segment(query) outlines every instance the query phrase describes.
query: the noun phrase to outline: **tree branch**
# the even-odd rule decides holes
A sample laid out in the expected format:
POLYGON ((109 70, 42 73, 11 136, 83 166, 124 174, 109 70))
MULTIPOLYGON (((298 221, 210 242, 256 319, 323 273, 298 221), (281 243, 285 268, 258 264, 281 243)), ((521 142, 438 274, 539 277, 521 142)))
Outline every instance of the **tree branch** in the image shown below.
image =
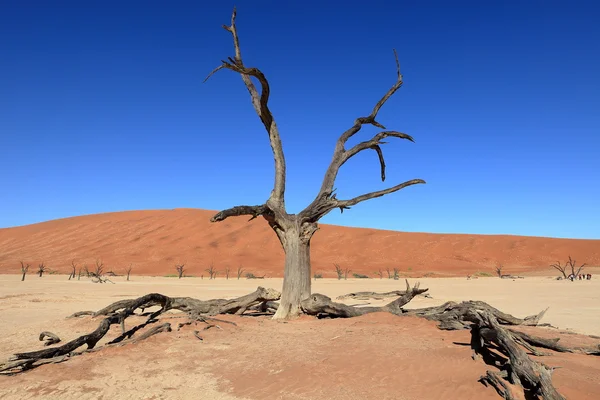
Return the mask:
POLYGON ((402 86, 403 80, 396 50, 394 52, 397 70, 397 79, 395 83, 375 105, 370 115, 356 119, 354 125, 340 136, 335 147, 333 158, 325 174, 319 193, 310 205, 299 214, 304 221, 315 222, 333 209, 338 208, 342 211, 359 202, 397 191, 405 187, 426 182, 420 179, 414 179, 388 189, 366 194, 349 200, 341 201, 335 198, 333 186, 340 168, 348 160, 363 150, 374 150, 378 156, 381 172, 381 179, 385 182, 386 174, 386 165, 381 146, 387 142, 381 141, 387 137, 392 137, 414 141, 410 135, 395 131, 384 131, 377 134, 367 141, 361 142, 348 150, 344 149, 346 142, 361 129, 364 124, 370 124, 385 130, 383 125, 376 121, 377 114, 386 101, 402 86))
POLYGON ((416 184, 425 184, 426 182, 421 179, 412 179, 414 180, 407 181, 393 187, 369 193, 347 200, 338 200, 335 194, 322 200, 318 203, 314 203, 301 212, 300 217, 306 222, 317 221, 332 210, 336 208, 339 208, 341 212, 361 202, 386 195, 416 184))
POLYGON ((233 38, 235 53, 235 58, 228 57, 228 61, 222 60, 222 65, 214 69, 206 78, 205 82, 215 73, 222 69, 228 69, 239 73, 251 96, 252 103, 268 134, 275 162, 275 177, 274 188, 268 201, 272 206, 283 210, 284 206, 284 202, 286 171, 285 160, 281 141, 277 126, 268 105, 270 90, 268 81, 264 74, 257 68, 247 68, 243 63, 237 30, 235 23, 236 15, 236 9, 234 8, 231 19, 231 26, 224 25, 223 28, 230 32, 233 38), (261 85, 261 92, 260 96, 250 77, 255 77, 261 85))
POLYGON ((246 205, 232 207, 232 208, 221 211, 214 215, 210 220, 212 222, 219 222, 231 217, 246 215, 252 216, 249 221, 254 219, 261 215, 265 216, 271 214, 271 210, 267 206, 263 204, 264 205, 250 206, 244 206, 246 205))
POLYGON ((325 174, 323 182, 319 193, 314 201, 318 201, 324 195, 331 194, 335 180, 340 167, 347 159, 345 156, 345 145, 348 140, 358 132, 359 132, 364 124, 370 124, 385 130, 384 126, 376 121, 377 114, 386 101, 403 85, 403 78, 400 72, 400 67, 396 50, 394 48, 394 53, 397 70, 397 80, 393 85, 375 105, 370 115, 364 117, 360 117, 355 120, 354 125, 342 134, 337 141, 332 160, 325 174))

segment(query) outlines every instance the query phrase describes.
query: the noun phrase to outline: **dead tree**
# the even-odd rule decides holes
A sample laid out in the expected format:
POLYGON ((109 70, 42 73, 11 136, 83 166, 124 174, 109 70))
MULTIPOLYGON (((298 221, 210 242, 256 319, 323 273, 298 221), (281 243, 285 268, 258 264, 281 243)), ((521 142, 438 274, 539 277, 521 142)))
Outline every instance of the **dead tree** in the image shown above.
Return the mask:
POLYGON ((499 278, 502 278, 502 271, 503 267, 501 264, 495 268, 497 274, 499 278))
POLYGON ((399 272, 400 272, 398 268, 394 268, 393 271, 393 279, 395 280, 399 280, 400 276, 399 278, 399 272))
POLYGON ((343 269, 338 265, 340 264, 334 264, 336 271, 338 281, 339 280, 341 280, 343 276, 343 269))
POLYGON ((241 266, 238 266, 237 271, 237 279, 239 280, 241 277, 244 271, 243 266, 239 265, 241 266))
POLYGON ((208 272, 210 277, 209 278, 210 280, 215 279, 218 272, 218 271, 215 270, 213 263, 211 263, 209 267, 204 271, 208 272))
POLYGON ((38 272, 39 277, 42 277, 44 272, 48 271, 47 270, 47 268, 44 263, 45 262, 43 262, 38 265, 38 269, 37 274, 38 272))
POLYGON ((572 275, 574 279, 578 277, 586 264, 585 263, 578 267, 576 267, 576 260, 572 259, 570 255, 569 254, 569 259, 565 266, 566 268, 567 264, 570 268, 571 270, 571 275, 572 275))
POLYGON ((388 268, 390 267, 386 268, 387 276, 388 274, 388 279, 392 279, 392 275, 390 269, 388 268))
POLYGON ((567 279, 567 272, 566 274, 567 268, 566 270, 567 266, 566 262, 565 265, 561 265, 560 261, 558 261, 554 264, 551 264, 550 266, 558 270, 562 274, 564 279, 567 279))
POLYGON ((104 276, 105 274, 104 269, 104 265, 102 261, 97 259, 95 262, 95 269, 93 272, 87 271, 88 272, 88 276, 92 278, 92 282, 97 283, 104 283, 109 282, 115 284, 111 280, 104 276))
POLYGON ((80 280, 82 272, 82 267, 79 267, 78 272, 78 280, 80 280))
POLYGON ((76 275, 76 264, 74 259, 71 264, 71 272, 70 272, 68 280, 74 279, 76 275))
POLYGON ((223 26, 232 36, 234 47, 234 57, 230 57, 208 75, 205 81, 219 70, 226 69, 239 73, 250 94, 252 104, 268 135, 274 158, 275 168, 274 186, 267 201, 263 204, 251 206, 243 205, 223 210, 212 217, 211 222, 218 222, 234 216, 250 216, 252 220, 262 215, 277 236, 285 252, 284 277, 281 304, 274 318, 281 319, 296 317, 301 312, 300 305, 301 300, 309 297, 311 293, 310 243, 313 235, 318 229, 318 220, 333 210, 338 209, 342 212, 361 202, 393 193, 412 185, 426 183, 420 179, 413 179, 388 188, 368 193, 349 199, 338 199, 333 187, 340 167, 359 153, 365 151, 374 151, 379 158, 381 181, 385 180, 385 164, 381 146, 386 138, 395 138, 413 141, 412 137, 402 132, 387 130, 376 118, 381 108, 392 95, 402 86, 403 82, 397 55, 394 49, 396 65, 396 80, 389 90, 376 102, 370 114, 356 119, 351 127, 341 134, 336 143, 331 162, 326 171, 319 191, 312 202, 298 214, 288 214, 285 207, 286 165, 282 143, 278 128, 269 106, 270 88, 267 78, 259 68, 245 66, 243 61, 236 23, 236 12, 234 8, 231 19, 231 26, 223 26), (372 125, 382 130, 370 139, 347 148, 347 142, 366 125, 372 125), (257 79, 261 88, 260 93, 251 78, 257 79))
POLYGON ((225 268, 225 272, 226 280, 230 279, 229 278, 230 272, 230 268, 228 267, 225 268))
POLYGON ((183 264, 176 264, 176 270, 178 274, 178 279, 181 279, 184 273, 185 267, 185 263, 183 264))
POLYGON ((347 280, 348 275, 351 271, 351 269, 347 268, 344 271, 344 280, 347 280))
POLYGON ((126 269, 126 276, 127 276, 126 280, 129 281, 130 279, 130 274, 132 270, 132 264, 130 264, 126 269))
POLYGON ((380 268, 379 270, 375 272, 375 275, 379 276, 381 280, 383 276, 382 270, 380 268))
POLYGON ((21 282, 22 280, 23 282, 30 266, 30 264, 26 264, 26 265, 21 261, 20 260, 22 276, 21 282))

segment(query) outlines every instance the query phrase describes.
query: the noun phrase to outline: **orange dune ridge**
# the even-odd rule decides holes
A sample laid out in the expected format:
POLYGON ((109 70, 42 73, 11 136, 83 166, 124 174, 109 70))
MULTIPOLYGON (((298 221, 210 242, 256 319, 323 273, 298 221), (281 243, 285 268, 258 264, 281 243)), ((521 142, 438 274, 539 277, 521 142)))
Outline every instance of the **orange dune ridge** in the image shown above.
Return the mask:
MULTIPOLYGON (((122 275, 129 264, 133 264, 133 274, 162 276, 176 273, 175 263, 186 263, 186 275, 194 276, 209 275, 205 270, 212 262, 222 278, 226 268, 230 268, 233 276, 239 265, 258 276, 282 277, 284 254, 276 237, 263 219, 258 219, 248 222, 246 217, 231 218, 218 224, 208 221, 215 211, 192 209, 170 210, 128 211, 81 216, 49 221, 31 225, 0 229, 0 273, 20 273, 20 260, 31 264, 30 273, 36 270, 38 263, 44 262, 52 272, 69 273, 72 259, 78 264, 93 267, 96 259, 102 260, 106 270, 122 275)), ((562 262, 570 255, 580 263, 596 266, 600 265, 600 240, 564 239, 499 235, 447 234, 415 233, 344 227, 323 224, 312 240, 312 271, 327 277, 335 277, 334 262, 357 273, 375 276, 375 271, 398 268, 408 276, 463 276, 469 273, 483 272, 494 273, 494 268, 499 262, 504 266, 504 273, 559 274, 548 266, 558 260, 562 262)))

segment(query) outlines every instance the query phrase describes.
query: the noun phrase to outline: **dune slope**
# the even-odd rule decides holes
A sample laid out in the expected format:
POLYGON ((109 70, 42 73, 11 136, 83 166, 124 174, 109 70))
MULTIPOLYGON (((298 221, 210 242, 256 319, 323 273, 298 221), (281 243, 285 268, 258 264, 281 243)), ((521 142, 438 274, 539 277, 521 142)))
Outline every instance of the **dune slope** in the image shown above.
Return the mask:
MULTIPOLYGON (((133 274, 165 275, 175 273, 174 264, 181 262, 186 263, 187 274, 196 276, 207 275, 205 270, 212 261, 222 277, 226 268, 230 268, 233 275, 239 265, 257 275, 282 276, 284 254, 275 235, 261 218, 248 222, 246 217, 233 218, 219 223, 209 223, 213 211, 192 209, 133 211, 99 214, 68 218, 19 227, 0 229, 0 273, 15 273, 20 271, 19 261, 30 263, 32 273, 42 260, 52 270, 66 273, 72 260, 92 266, 96 259, 102 259, 107 269, 121 275, 128 264, 133 263, 133 274)), ((459 275, 481 271, 492 273, 495 265, 501 262, 509 273, 555 273, 547 265, 570 255, 590 265, 600 265, 600 240, 561 239, 499 235, 470 235, 415 233, 322 225, 312 240, 313 272, 329 277, 335 276, 333 262, 357 272, 373 276, 378 269, 400 268, 404 273, 415 276, 431 273, 448 276, 459 275)))

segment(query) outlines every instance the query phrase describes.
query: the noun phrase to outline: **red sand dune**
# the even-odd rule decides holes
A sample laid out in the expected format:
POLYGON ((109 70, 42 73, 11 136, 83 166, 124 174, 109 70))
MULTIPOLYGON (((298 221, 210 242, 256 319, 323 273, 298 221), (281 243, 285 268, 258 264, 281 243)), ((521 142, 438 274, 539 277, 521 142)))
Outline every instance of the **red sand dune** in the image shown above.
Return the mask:
MULTIPOLYGON (((133 274, 162 275, 175 273, 174 263, 185 262, 187 273, 195 276, 206 275, 205 270, 212 261, 220 272, 229 267, 233 271, 241 264, 247 272, 274 277, 283 275, 283 252, 275 235, 261 218, 248 223, 245 217, 232 218, 219 223, 210 223, 209 219, 216 212, 196 209, 169 210, 133 211, 90 215, 56 220, 25 226, 0 229, 0 273, 19 273, 21 260, 32 265, 34 271, 43 260, 50 269, 66 273, 72 260, 93 266, 95 259, 102 259, 107 269, 121 275, 128 264, 133 263, 133 274)), ((408 275, 419 276, 428 273, 444 276, 460 275, 479 271, 492 272, 496 263, 502 263, 508 273, 553 273, 548 265, 559 260, 564 261, 569 255, 589 265, 600 265, 600 240, 562 239, 500 235, 474 235, 414 233, 322 225, 312 240, 313 272, 329 277, 335 276, 333 263, 337 263, 353 272, 371 275, 380 268, 399 268, 408 275)))

